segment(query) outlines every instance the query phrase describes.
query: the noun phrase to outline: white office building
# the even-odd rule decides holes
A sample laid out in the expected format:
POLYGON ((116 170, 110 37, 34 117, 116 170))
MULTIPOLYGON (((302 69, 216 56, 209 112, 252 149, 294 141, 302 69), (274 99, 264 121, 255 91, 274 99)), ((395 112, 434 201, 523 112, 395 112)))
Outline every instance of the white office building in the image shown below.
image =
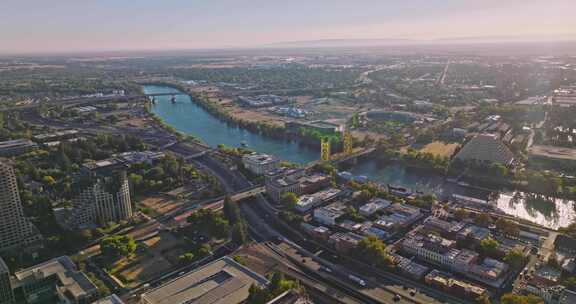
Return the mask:
POLYGON ((279 159, 272 155, 262 154, 252 154, 243 156, 242 160, 245 167, 247 169, 251 172, 257 175, 263 175, 267 172, 271 171, 277 168, 279 164, 279 159))

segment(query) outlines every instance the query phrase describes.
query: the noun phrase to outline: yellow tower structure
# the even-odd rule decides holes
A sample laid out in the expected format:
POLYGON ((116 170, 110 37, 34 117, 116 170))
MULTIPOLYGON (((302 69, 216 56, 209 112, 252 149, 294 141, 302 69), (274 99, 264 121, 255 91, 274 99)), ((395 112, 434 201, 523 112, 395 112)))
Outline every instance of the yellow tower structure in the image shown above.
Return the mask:
POLYGON ((329 161, 331 157, 330 148, 330 143, 328 139, 323 137, 321 140, 321 161, 329 161))
POLYGON ((348 156, 352 154, 353 154, 353 143, 351 133, 349 128, 345 128, 344 132, 343 133, 343 150, 344 154, 348 156))

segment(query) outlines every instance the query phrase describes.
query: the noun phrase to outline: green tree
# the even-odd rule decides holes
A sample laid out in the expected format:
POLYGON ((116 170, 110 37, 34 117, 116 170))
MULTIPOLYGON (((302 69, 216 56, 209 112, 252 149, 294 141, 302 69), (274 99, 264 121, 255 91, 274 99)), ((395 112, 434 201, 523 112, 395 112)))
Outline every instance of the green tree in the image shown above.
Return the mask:
POLYGON ((291 209, 295 207, 298 201, 298 196, 295 194, 291 192, 287 192, 283 194, 282 194, 280 198, 280 202, 285 206, 291 209))
POLYGON ((269 297, 269 294, 267 290, 255 284, 252 284, 249 289, 249 295, 246 301, 247 304, 264 304, 268 301, 269 297))
POLYGON ((508 235, 513 236, 515 236, 519 234, 520 230, 519 225, 515 222, 511 221, 501 218, 500 218, 496 221, 495 225, 498 229, 498 230, 503 232, 508 235))
POLYGON ((544 300, 534 295, 527 295, 525 296, 508 293, 502 296, 500 300, 500 304, 543 304, 544 300))
POLYGON ((504 261, 509 264, 512 268, 517 269, 521 268, 523 264, 524 258, 524 257, 521 251, 514 249, 507 252, 505 258, 504 256, 504 261))
POLYGON ((294 288, 295 285, 293 281, 288 280, 285 278, 283 273, 276 271, 278 272, 274 272, 270 279, 270 284, 268 288, 274 296, 278 295, 290 289, 294 288))
POLYGON ((246 226, 243 222, 238 222, 232 226, 231 233, 231 238, 232 242, 237 243, 235 244, 241 245, 246 243, 248 239, 246 226))
POLYGON ((499 245, 497 241, 491 238, 487 238, 480 241, 479 250, 480 253, 485 256, 494 256, 499 245))
POLYGON ((369 201, 374 197, 373 193, 367 190, 362 190, 358 195, 354 197, 354 201, 358 203, 365 203, 369 201))
POLYGON ((231 196, 226 196, 223 203, 223 212, 225 217, 229 222, 229 223, 233 225, 241 221, 242 220, 241 216, 240 209, 237 204, 233 203, 230 197, 231 196))
POLYGON ((56 180, 52 176, 48 175, 42 178, 42 182, 48 186, 54 186, 56 184, 56 180))
POLYGON ((210 245, 208 244, 203 244, 202 244, 199 249, 198 247, 197 254, 200 258, 203 258, 212 254, 212 249, 210 245))
POLYGON ((469 213, 467 210, 460 208, 459 208, 454 211, 454 217, 459 220, 461 221, 468 218, 469 217, 469 213))
POLYGON ((196 229, 202 230, 208 234, 217 238, 224 238, 228 236, 228 231, 230 227, 229 223, 224 217, 222 212, 215 212, 209 209, 201 209, 197 211, 192 213, 187 219, 188 223, 190 223, 196 229))
POLYGON ((125 235, 123 236, 112 236, 104 238, 100 241, 100 248, 103 255, 112 258, 128 257, 132 255, 135 251, 137 247, 135 240, 130 235, 125 235))
POLYGON ((181 264, 188 264, 195 260, 195 256, 192 252, 188 252, 183 254, 179 256, 178 257, 178 262, 181 264))
POLYGON ((478 304, 491 304, 490 298, 486 295, 482 296, 481 296, 475 299, 475 302, 478 304))
POLYGON ((142 184, 144 179, 143 178, 141 175, 134 173, 130 173, 128 177, 131 184, 136 188, 140 187, 142 184))
POLYGON ((485 227, 489 227, 492 223, 492 219, 490 215, 485 213, 479 213, 481 214, 477 214, 474 220, 475 223, 480 226, 485 227))
POLYGON ((379 239, 373 236, 368 236, 370 237, 365 238, 359 242, 358 247, 356 251, 357 256, 363 261, 374 265, 380 267, 389 267, 393 266, 393 261, 386 251, 386 247, 384 243, 379 239))

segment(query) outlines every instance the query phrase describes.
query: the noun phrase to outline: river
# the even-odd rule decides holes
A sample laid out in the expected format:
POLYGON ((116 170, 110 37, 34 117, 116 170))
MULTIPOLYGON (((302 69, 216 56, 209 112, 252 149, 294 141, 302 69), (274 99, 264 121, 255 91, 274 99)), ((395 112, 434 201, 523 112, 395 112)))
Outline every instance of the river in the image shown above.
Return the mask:
MULTIPOLYGON (((263 153, 275 155, 281 159, 300 164, 305 164, 313 161, 319 159, 319 151, 311 147, 303 145, 293 141, 271 138, 234 126, 228 124, 216 118, 192 101, 191 97, 187 95, 176 95, 175 103, 171 102, 171 96, 162 96, 156 97, 156 104, 152 106, 151 111, 166 123, 182 133, 192 135, 199 138, 205 143, 212 147, 222 144, 232 147, 239 147, 244 143, 251 149, 263 153)), ((181 93, 176 89, 171 87, 163 86, 145 85, 143 91, 147 94, 170 93, 181 93)))
MULTIPOLYGON (((233 147, 239 147, 243 143, 257 152, 275 155, 281 159, 300 164, 304 164, 318 159, 320 153, 317 149, 291 141, 272 138, 234 126, 228 124, 216 118, 199 106, 187 95, 176 95, 175 102, 171 103, 171 96, 164 96, 156 97, 156 103, 150 110, 166 123, 179 131, 199 138, 205 143, 213 147, 222 144, 233 147)), ((426 193, 433 193, 440 197, 447 197, 454 193, 486 199, 490 193, 456 185, 445 181, 443 177, 433 174, 407 168, 400 164, 394 164, 384 163, 373 160, 366 160, 351 168, 350 172, 355 175, 362 175, 378 183, 398 185, 426 193)), ((502 193, 496 203, 498 209, 507 214, 522 218, 546 227, 554 229, 567 226, 576 219, 575 202, 557 199, 553 200, 543 200, 530 195, 519 194, 512 192, 502 193)), ((145 85, 144 92, 148 94, 161 93, 182 93, 174 88, 165 86, 145 85)))

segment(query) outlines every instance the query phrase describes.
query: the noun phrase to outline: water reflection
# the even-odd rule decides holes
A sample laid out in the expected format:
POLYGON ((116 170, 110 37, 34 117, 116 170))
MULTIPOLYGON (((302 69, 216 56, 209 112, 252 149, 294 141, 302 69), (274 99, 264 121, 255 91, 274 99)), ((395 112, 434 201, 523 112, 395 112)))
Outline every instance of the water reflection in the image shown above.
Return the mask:
POLYGON ((509 215, 524 219, 552 229, 557 229, 561 227, 565 227, 572 223, 576 218, 575 203, 576 202, 562 199, 557 199, 534 194, 530 194, 519 192, 501 193, 496 202, 498 209, 509 215))

